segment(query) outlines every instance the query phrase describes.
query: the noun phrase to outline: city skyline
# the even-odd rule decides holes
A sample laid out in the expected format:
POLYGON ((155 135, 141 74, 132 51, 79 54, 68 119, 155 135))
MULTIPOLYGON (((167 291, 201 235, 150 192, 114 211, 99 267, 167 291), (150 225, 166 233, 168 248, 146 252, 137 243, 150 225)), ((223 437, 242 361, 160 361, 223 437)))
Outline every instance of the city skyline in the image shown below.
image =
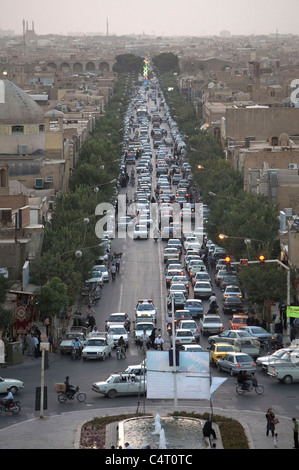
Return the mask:
POLYGON ((202 36, 219 35, 220 31, 227 30, 233 35, 299 34, 297 18, 299 11, 299 2, 295 0, 287 0, 283 3, 279 0, 251 0, 250 5, 244 0, 230 0, 226 2, 215 0, 211 5, 201 0, 186 0, 182 3, 177 0, 152 0, 147 6, 136 0, 111 0, 107 3, 100 0, 87 0, 82 4, 84 10, 78 8, 79 4, 75 4, 70 0, 52 0, 51 2, 30 0, 17 0, 12 4, 5 3, 1 6, 0 29, 4 31, 13 30, 17 36, 23 33, 23 20, 28 23, 28 29, 32 28, 33 21, 36 35, 82 33, 86 34, 97 33, 121 36, 126 35, 185 36, 202 36))

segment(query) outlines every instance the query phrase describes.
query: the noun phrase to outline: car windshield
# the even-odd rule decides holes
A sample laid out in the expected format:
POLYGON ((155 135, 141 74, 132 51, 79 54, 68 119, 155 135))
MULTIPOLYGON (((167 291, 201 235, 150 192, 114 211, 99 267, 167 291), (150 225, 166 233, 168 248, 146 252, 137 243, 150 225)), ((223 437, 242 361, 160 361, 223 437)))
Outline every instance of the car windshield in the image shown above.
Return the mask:
POLYGON ((263 334, 267 333, 263 328, 259 327, 252 327, 251 330, 253 334, 263 334))
POLYGON ((146 330, 153 329, 154 325, 148 324, 143 324, 141 323, 136 325, 136 330, 142 330, 140 331, 146 330))
POLYGON ((228 352, 226 351, 231 352, 233 350, 231 346, 227 345, 222 345, 224 346, 218 346, 217 348, 217 352, 228 352))
POLYGON ((120 322, 124 323, 125 321, 125 317, 123 316, 111 316, 108 321, 109 322, 120 322))
POLYGON ((121 334, 123 335, 128 333, 126 331, 125 328, 115 328, 111 327, 113 328, 109 328, 109 333, 120 334, 121 334))
POLYGON ((137 308, 139 312, 140 311, 150 311, 154 309, 154 308, 153 304, 147 303, 140 303, 137 308))
POLYGON ((88 346, 102 346, 106 344, 106 343, 105 339, 95 339, 91 340, 88 340, 87 343, 88 346))

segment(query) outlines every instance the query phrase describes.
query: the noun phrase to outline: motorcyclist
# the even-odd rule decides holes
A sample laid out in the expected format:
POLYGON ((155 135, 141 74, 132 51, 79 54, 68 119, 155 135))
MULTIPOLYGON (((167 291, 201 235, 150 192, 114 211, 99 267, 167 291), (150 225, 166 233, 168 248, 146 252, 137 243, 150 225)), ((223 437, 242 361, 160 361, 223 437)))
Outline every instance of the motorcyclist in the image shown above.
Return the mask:
POLYGON ((251 391, 253 389, 254 381, 255 383, 254 377, 250 372, 246 371, 240 371, 238 374, 237 379, 238 383, 242 385, 242 390, 247 390, 251 391))
POLYGON ((162 351, 163 349, 163 345, 164 341, 161 335, 159 334, 156 338, 154 342, 154 348, 157 349, 158 349, 159 346, 162 351))
POLYGON ((118 347, 120 347, 122 351, 122 353, 126 359, 126 354, 125 352, 126 348, 126 344, 124 340, 123 336, 121 336, 118 341, 117 346, 118 347))
POLYGON ((79 356, 81 353, 81 341, 80 343, 79 337, 75 337, 75 340, 72 341, 72 345, 73 349, 75 349, 77 355, 79 356))
POLYGON ((141 349, 144 343, 145 343, 148 350, 150 347, 150 339, 146 332, 146 330, 144 330, 143 333, 140 338, 141 342, 141 349))
POLYGON ((69 379, 70 379, 68 375, 64 383, 66 386, 65 394, 66 393, 70 398, 74 398, 73 397, 76 391, 76 387, 75 386, 70 384, 69 379))
POLYGON ((1 401, 5 408, 8 408, 10 404, 13 404, 13 395, 10 389, 11 388, 7 388, 7 394, 1 401))

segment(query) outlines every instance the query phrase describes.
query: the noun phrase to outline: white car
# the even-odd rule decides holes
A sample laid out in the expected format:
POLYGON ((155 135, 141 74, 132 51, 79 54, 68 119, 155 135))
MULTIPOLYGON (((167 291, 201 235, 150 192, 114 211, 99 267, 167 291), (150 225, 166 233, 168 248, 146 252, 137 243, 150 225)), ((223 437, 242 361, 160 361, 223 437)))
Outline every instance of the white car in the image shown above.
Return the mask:
POLYGON ((212 314, 214 315, 208 315, 202 316, 204 317, 200 319, 200 331, 201 331, 203 335, 214 334, 218 334, 222 332, 223 330, 223 324, 220 317, 217 315, 212 314))
POLYGON ((148 237, 148 229, 146 225, 136 224, 134 228, 133 234, 133 238, 136 239, 147 239, 148 237))
POLYGON ((113 374, 108 377, 105 381, 95 382, 92 385, 92 390, 96 392, 112 398, 123 395, 135 395, 147 393, 146 392, 147 385, 145 377, 141 376, 136 376, 132 374, 123 373, 119 374, 113 374))
POLYGON ((154 328, 154 323, 150 321, 143 321, 139 320, 135 325, 134 337, 136 345, 137 344, 141 344, 141 337, 145 331, 147 336, 149 337, 151 335, 152 331, 154 328))
POLYGON ((141 299, 140 301, 139 299, 135 309, 135 315, 140 317, 144 315, 145 316, 151 315, 155 322, 156 324, 157 320, 157 308, 156 308, 152 299, 141 299))
POLYGON ((178 347, 182 345, 183 344, 194 344, 196 343, 196 339, 191 330, 189 329, 177 329, 175 333, 175 346, 178 347))
POLYGON ((94 265, 92 269, 93 274, 94 273, 97 272, 101 272, 102 276, 103 283, 104 282, 108 282, 109 280, 109 274, 106 266, 104 264, 102 265, 94 265))
POLYGON ((194 298, 209 298, 212 294, 212 287, 210 282, 206 281, 197 281, 194 286, 194 298))
POLYGON ((24 388, 24 383, 21 381, 17 379, 10 378, 6 378, 0 377, 0 394, 7 394, 7 389, 9 388, 13 395, 14 395, 20 390, 24 388))
POLYGON ((126 330, 124 326, 117 324, 111 324, 108 329, 108 334, 111 334, 113 339, 114 346, 117 346, 118 341, 120 338, 122 336, 125 342, 127 349, 129 346, 129 334, 127 330, 126 330))
POLYGON ((82 352, 82 357, 84 361, 90 359, 99 359, 103 361, 108 357, 110 357, 114 344, 112 335, 107 333, 103 333, 98 336, 93 336, 88 338, 82 352))
POLYGON ((231 296, 236 296, 242 299, 243 296, 241 291, 238 286, 232 285, 228 285, 225 290, 223 294, 223 299, 224 301, 226 297, 231 296))
POLYGON ((194 320, 180 320, 178 328, 181 329, 190 329, 197 342, 199 342, 200 338, 200 332, 199 328, 197 324, 194 320))

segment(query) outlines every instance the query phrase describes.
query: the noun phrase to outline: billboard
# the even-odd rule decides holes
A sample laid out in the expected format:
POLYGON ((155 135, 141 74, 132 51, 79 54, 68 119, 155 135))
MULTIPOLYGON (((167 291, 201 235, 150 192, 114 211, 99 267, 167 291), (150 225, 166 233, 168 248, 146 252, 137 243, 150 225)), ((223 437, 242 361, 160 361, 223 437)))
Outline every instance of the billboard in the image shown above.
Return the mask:
POLYGON ((210 375, 209 352, 188 352, 184 351, 179 353, 179 365, 175 368, 169 365, 169 351, 148 351, 146 360, 147 374, 147 398, 156 399, 174 399, 175 395, 175 387, 176 389, 176 397, 179 399, 210 399, 210 375))

